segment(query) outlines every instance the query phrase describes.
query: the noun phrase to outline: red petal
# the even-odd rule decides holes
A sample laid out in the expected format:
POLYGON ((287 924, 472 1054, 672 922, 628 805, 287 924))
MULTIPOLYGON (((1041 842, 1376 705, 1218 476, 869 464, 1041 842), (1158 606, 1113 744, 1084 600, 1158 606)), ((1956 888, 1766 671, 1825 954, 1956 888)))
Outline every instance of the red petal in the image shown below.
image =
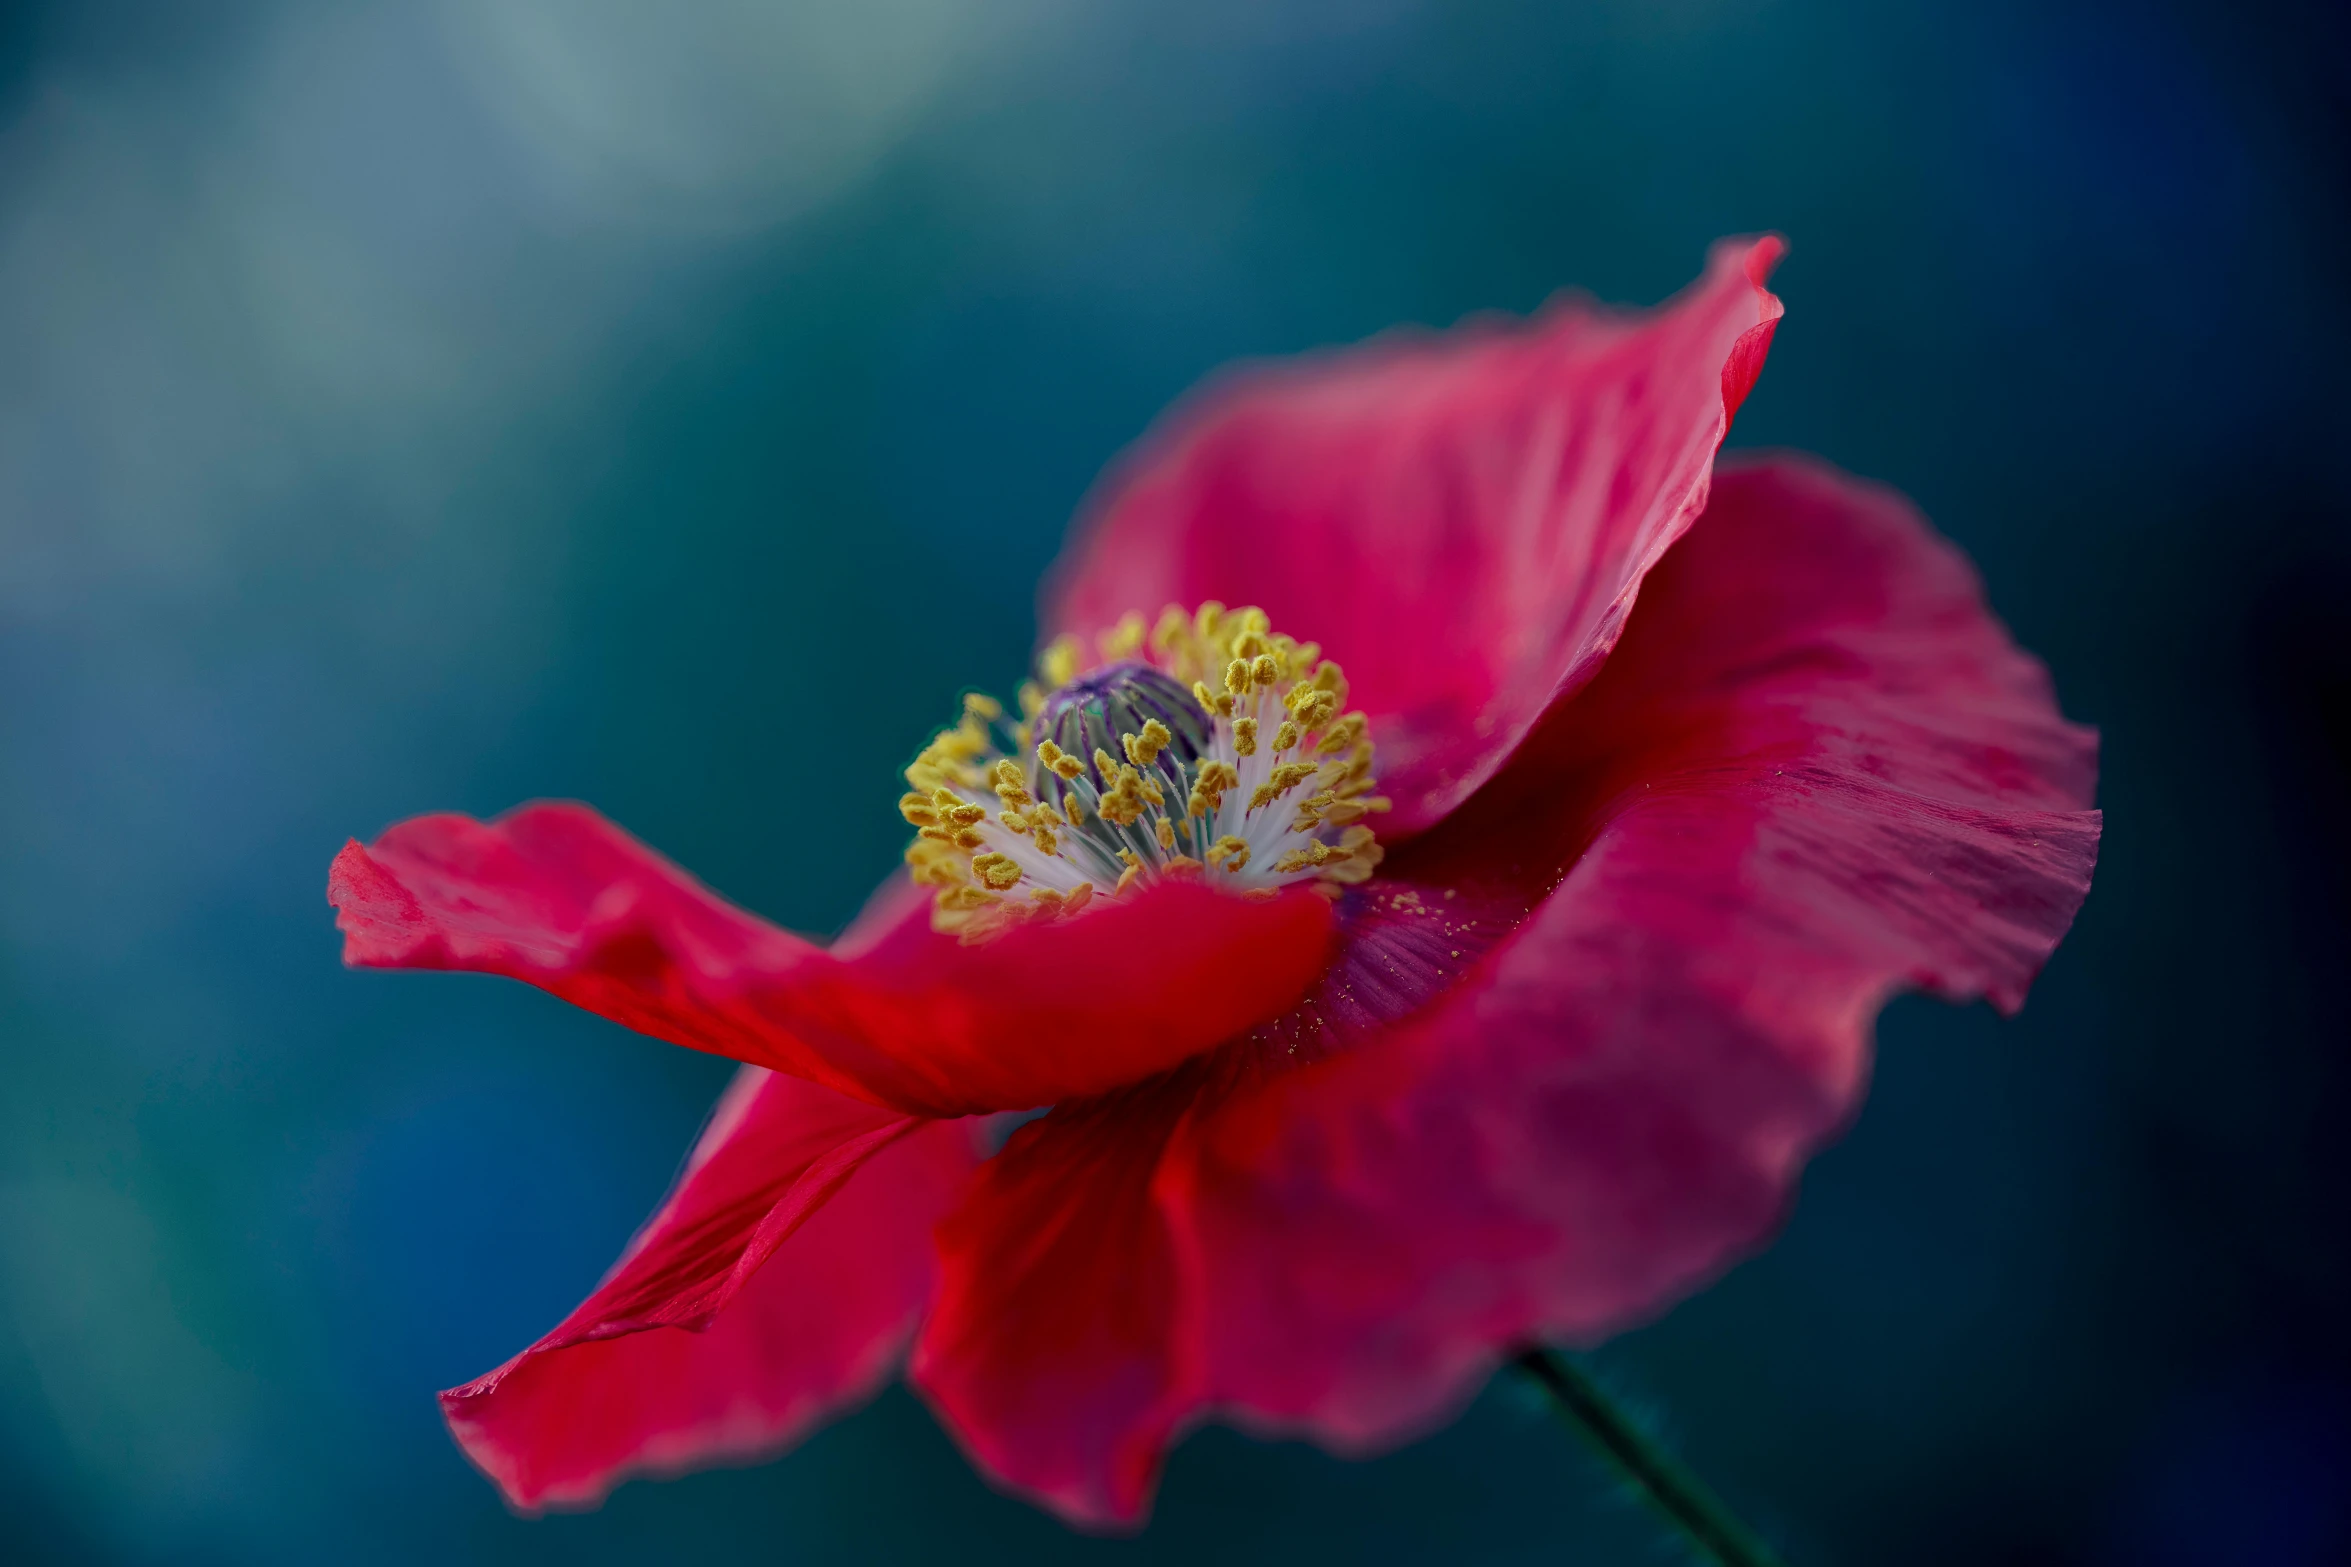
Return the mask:
POLYGON ((733 907, 584 806, 539 803, 485 824, 457 815, 424 816, 396 826, 369 848, 348 844, 332 868, 329 890, 352 966, 472 970, 516 977, 654 1037, 789 1073, 905 1112, 940 1117, 1035 1106, 1093 1094, 1160 1071, 1291 1004, 1323 966, 1331 921, 1327 905, 1308 891, 1254 903, 1188 883, 1164 883, 1065 921, 1024 926, 976 947, 933 932, 915 900, 887 898, 831 953, 733 907))
POLYGON ((1084 1105, 1066 1106, 1020 1130, 999 1156, 982 1166, 957 1209, 939 1228, 939 1297, 910 1361, 909 1376, 981 1470, 1085 1526, 1130 1525, 1141 1519, 1174 1423, 1195 1403, 1195 1379, 1175 1358, 1194 1335, 1179 1328, 1179 1282, 1150 1186, 1166 1140, 1200 1093, 1205 1063, 1195 1063, 1157 1080, 1084 1105))
POLYGON ((1290 635, 1318 639, 1349 673, 1353 702, 1373 717, 1392 832, 1408 832, 1440 818, 1496 771, 1548 707, 1591 677, 1615 642, 1644 575, 1704 507, 1713 455, 1763 362, 1781 306, 1762 284, 1783 247, 1771 238, 1717 245, 1704 279, 1669 304, 1645 315, 1604 311, 1581 299, 1556 304, 1525 325, 1480 321, 1443 336, 1391 334, 1361 348, 1218 380, 1149 435, 1107 483, 1047 597, 1046 632, 1099 630, 1127 611, 1211 599, 1260 605, 1290 635))
POLYGON ((930 1228, 974 1163, 968 1127, 897 1116, 793 1078, 750 1068, 737 1076, 674 1190, 602 1286, 555 1330, 498 1370, 441 1397, 458 1442, 518 1508, 592 1506, 623 1478, 762 1457, 794 1442, 822 1419, 870 1395, 888 1375, 933 1287, 930 1228))
POLYGON ((1310 1432, 1340 1449, 1386 1444, 1425 1426, 1465 1398, 1497 1357, 1533 1337, 1597 1338, 1656 1310, 1759 1242, 1779 1219, 1803 1159, 1854 1110, 1865 1076, 1872 1018, 1889 992, 1911 987, 2015 1007, 2086 893, 2098 835, 2092 738, 2058 716, 2044 672, 1989 618, 1968 565, 1898 497, 1801 460, 1723 472, 1704 520, 1656 573, 1616 657, 1486 794, 1421 843, 1500 868, 1546 864, 1543 823, 1555 823, 1566 879, 1464 985, 1391 1035, 1229 1103, 1162 1166, 1158 1193, 1203 1299, 1203 1398, 1248 1421, 1310 1432))

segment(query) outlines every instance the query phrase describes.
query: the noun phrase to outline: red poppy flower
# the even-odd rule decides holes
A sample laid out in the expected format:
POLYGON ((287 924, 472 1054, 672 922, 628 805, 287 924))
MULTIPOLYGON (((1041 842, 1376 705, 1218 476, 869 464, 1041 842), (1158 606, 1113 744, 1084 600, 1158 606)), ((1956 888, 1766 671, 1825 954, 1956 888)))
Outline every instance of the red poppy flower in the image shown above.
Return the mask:
POLYGON ((1900 988, 2015 1008, 2085 895, 2097 841, 2093 738, 2059 716, 2045 672, 1990 618, 1968 565, 1897 496, 1797 456, 1714 463, 1781 311, 1762 283, 1778 244, 1724 244, 1698 285, 1646 315, 1563 302, 1529 322, 1487 321, 1225 377, 1169 418, 1107 481, 1046 595, 1044 677, 1013 718, 981 699, 910 768, 911 865, 830 948, 734 909, 582 806, 531 805, 493 823, 425 816, 342 852, 330 879, 350 964, 510 974, 648 1034, 746 1063, 674 1191, 588 1302, 511 1362, 442 1398, 457 1439, 518 1507, 591 1504, 621 1478, 767 1454, 873 1390, 899 1364, 988 1475, 1087 1524, 1139 1519, 1172 1437, 1210 1417, 1361 1453, 1443 1421, 1517 1345, 1606 1336, 1702 1284, 1774 1228, 1802 1162, 1855 1108, 1877 1008, 1900 988), (987 1116, 1051 1106, 983 1158, 987 1116))

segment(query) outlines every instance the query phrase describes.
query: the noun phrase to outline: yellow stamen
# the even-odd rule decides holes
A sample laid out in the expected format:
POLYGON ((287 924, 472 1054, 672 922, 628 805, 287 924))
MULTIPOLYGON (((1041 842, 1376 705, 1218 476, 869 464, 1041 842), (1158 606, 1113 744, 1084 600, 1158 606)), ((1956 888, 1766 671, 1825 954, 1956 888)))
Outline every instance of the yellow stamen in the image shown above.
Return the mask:
POLYGON ((1173 740, 1173 735, 1162 722, 1154 718, 1147 721, 1140 736, 1130 734, 1122 737, 1122 746, 1129 760, 1139 767, 1149 767, 1173 740))
POLYGON ((1039 658, 1040 680, 1021 685, 1016 719, 985 693, 968 694, 956 725, 935 733, 909 768, 898 811, 914 834, 905 854, 910 877, 935 893, 935 925, 975 942, 1028 922, 1067 918, 1099 897, 1114 897, 1169 878, 1194 878, 1251 898, 1271 897, 1295 880, 1331 896, 1374 875, 1382 853, 1364 820, 1389 806, 1374 790, 1372 747, 1363 713, 1342 713, 1348 683, 1318 645, 1277 633, 1261 608, 1208 602, 1190 612, 1168 605, 1152 622, 1133 612, 1085 635, 1058 635, 1039 658), (1137 710, 1132 695, 1118 696, 1140 727, 1075 756, 1040 732, 1071 733, 1059 689, 1092 670, 1119 693, 1136 677, 1100 666, 1142 662, 1188 689, 1199 711, 1137 710))
POLYGON ((1104 661, 1117 661, 1133 657, 1141 649, 1144 638, 1144 622, 1140 613, 1128 612, 1113 628, 1099 636, 1098 643, 1104 661))

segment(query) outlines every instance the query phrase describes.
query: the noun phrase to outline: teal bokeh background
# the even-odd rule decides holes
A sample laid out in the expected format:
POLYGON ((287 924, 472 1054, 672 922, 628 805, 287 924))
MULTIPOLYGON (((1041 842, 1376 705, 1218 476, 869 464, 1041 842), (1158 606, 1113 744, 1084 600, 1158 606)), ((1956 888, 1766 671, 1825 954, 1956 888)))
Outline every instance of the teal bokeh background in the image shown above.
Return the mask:
POLYGON ((579 1298, 657 1197, 727 1070, 491 980, 343 973, 321 887, 333 851, 407 814, 586 798, 739 900, 803 930, 836 928, 898 853, 894 771, 963 685, 1009 686, 1029 650, 1033 586, 1092 474, 1214 365, 1540 301, 1562 285, 1647 303, 1684 284, 1719 234, 1784 230, 1786 323, 1733 443, 1800 445, 1907 490, 1978 559, 1998 608, 2106 739, 2107 854, 2082 922, 2019 1020, 1898 1002, 1863 1119, 1817 1163, 1778 1245, 1599 1359, 1801 1563, 2328 1563, 2351 1552, 2344 976, 2351 859, 2351 541, 2345 537, 2346 31, 2328 8, 1725 0, 781 3, 83 4, 0 11, 0 1555, 36 1562, 1656 1561, 1654 1537, 1524 1391, 1498 1384, 1452 1430, 1369 1464, 1209 1431, 1180 1449, 1140 1541, 1088 1541, 983 1487, 915 1403, 896 1391, 774 1466, 629 1487, 594 1516, 517 1521, 446 1442, 430 1394, 505 1359, 579 1298))

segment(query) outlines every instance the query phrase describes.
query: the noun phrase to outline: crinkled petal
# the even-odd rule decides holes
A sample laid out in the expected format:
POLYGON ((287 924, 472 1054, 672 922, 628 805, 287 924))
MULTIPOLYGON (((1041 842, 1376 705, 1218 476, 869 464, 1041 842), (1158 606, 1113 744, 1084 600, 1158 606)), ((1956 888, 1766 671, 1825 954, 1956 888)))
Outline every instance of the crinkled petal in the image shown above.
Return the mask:
POLYGON ((937 1301, 910 1358, 909 1376, 979 1468, 1001 1485, 1048 1504, 1068 1520, 1090 1527, 1130 1525, 1141 1518, 1175 1422, 1193 1406, 1196 1377, 1177 1357, 1194 1336, 1176 1322, 1184 1307, 1164 1225, 1150 1193, 1165 1142, 1200 1095, 1205 1063, 1193 1062, 1158 1079, 1085 1104, 1066 1106, 1023 1128, 978 1174, 938 1233, 941 1276, 937 1301))
POLYGON ((903 1117, 791 1077, 746 1067, 726 1095, 676 1187, 603 1284, 555 1330, 499 1369, 440 1397, 458 1442, 517 1508, 592 1506, 623 1478, 753 1459, 783 1449, 828 1416, 869 1396, 890 1373, 933 1289, 930 1229, 975 1163, 967 1126, 903 1117))
POLYGON ((352 966, 471 970, 515 977, 651 1036, 798 1076, 906 1113, 936 1117, 1025 1108, 1098 1093, 1165 1069, 1292 1003, 1324 965, 1331 919, 1325 903, 1305 890, 1262 903, 1231 897, 1194 883, 1163 883, 1062 921, 1030 923, 977 946, 934 932, 916 900, 892 897, 832 953, 732 906, 583 805, 537 803, 485 824, 456 814, 419 817, 394 827, 368 848, 352 842, 334 862, 329 889, 352 966))
POLYGON ((1454 887, 1388 876, 1342 900, 1332 961, 1297 1007, 1163 1076, 1093 1100, 1064 1105, 1024 1129, 973 1181, 939 1232, 942 1273, 939 1300, 913 1355, 910 1376, 985 1474, 1086 1528, 1132 1528, 1145 1517, 1167 1442, 1201 1407, 1196 1274, 1183 1267, 1153 1189, 1164 1154, 1179 1131, 1247 1084, 1367 1039, 1443 992, 1526 911, 1528 899, 1508 885, 1476 888, 1464 899, 1454 887), (1440 902, 1450 917, 1440 922, 1421 917, 1440 902))
POLYGON ((1525 324, 1478 321, 1443 335, 1390 334, 1359 348, 1218 379, 1148 436, 1102 489, 1046 597, 1045 631, 1097 632, 1126 613, 1211 599, 1260 605, 1289 634, 1318 640, 1349 674, 1353 703, 1371 715, 1385 791, 1396 803, 1384 837, 1431 824, 1492 776, 1550 705, 1592 677, 1614 644, 1645 574, 1704 507, 1715 450, 1762 365, 1781 306, 1762 284, 1783 247, 1770 238, 1719 244, 1701 281, 1665 306, 1640 315, 1562 301, 1525 324))
POLYGON ((1595 1339, 1642 1318, 1711 1277, 1776 1226, 1804 1158, 1852 1114, 1865 1080, 1872 1020, 1888 993, 1907 987, 2014 1008, 2085 896, 2097 846, 2094 737, 2060 718, 2043 668, 2015 648, 1985 609, 1971 568, 1897 496, 1802 459, 1785 458, 1721 473, 1707 514, 1652 578, 1620 649, 1584 695, 1558 713, 1497 783, 1423 844, 1495 874, 1566 864, 1565 879, 1456 991, 1385 1038, 1237 1097, 1180 1139, 1157 1177, 1161 1207, 1202 1299, 1202 1400, 1250 1424, 1309 1433, 1340 1449, 1374 1448, 1424 1428, 1464 1400, 1498 1357, 1531 1338, 1595 1339))

